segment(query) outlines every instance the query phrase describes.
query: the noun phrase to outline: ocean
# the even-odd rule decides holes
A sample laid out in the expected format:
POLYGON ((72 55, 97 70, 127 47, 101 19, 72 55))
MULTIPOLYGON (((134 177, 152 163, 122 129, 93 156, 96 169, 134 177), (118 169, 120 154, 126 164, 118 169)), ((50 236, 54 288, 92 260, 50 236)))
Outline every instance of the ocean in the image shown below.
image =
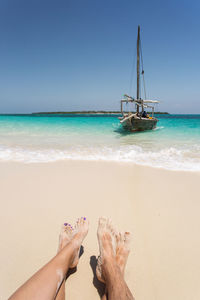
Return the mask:
POLYGON ((196 171, 200 171, 200 115, 157 115, 159 121, 155 130, 135 133, 128 133, 123 130, 116 115, 72 115, 60 114, 58 115, 0 115, 0 161, 14 161, 26 163, 50 162, 68 160, 85 160, 125 162, 173 170, 196 171))

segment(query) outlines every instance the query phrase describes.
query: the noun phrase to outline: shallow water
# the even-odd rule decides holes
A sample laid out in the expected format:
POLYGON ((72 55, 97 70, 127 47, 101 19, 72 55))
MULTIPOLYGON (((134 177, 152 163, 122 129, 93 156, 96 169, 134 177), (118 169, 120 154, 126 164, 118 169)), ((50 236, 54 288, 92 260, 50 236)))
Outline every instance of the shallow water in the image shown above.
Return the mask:
POLYGON ((123 130, 120 124, 117 116, 87 115, 44 115, 40 116, 32 115, 0 115, 0 160, 5 161, 19 161, 28 163, 41 162, 46 162, 70 159, 93 160, 120 161, 137 163, 138 164, 175 170, 183 170, 200 171, 200 115, 158 115, 159 122, 155 130, 137 133, 128 133, 123 130))

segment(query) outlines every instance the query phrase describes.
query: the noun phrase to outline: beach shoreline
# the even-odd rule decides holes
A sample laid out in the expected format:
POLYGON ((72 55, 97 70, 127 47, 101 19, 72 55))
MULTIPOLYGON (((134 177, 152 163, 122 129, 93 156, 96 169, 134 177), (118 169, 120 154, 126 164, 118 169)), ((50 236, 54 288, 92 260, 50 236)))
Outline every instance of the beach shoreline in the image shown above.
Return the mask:
POLYGON ((198 299, 200 295, 198 284, 200 273, 199 253, 200 249, 200 241, 198 231, 200 224, 198 213, 200 209, 200 203, 197 197, 200 172, 191 172, 171 171, 124 163, 80 161, 66 161, 64 162, 42 163, 29 164, 9 162, 0 163, 0 184, 2 195, 1 208, 2 214, 1 221, 1 234, 2 248, 0 260, 1 268, 0 275, 1 295, 2 299, 7 299, 10 294, 39 268, 47 262, 56 252, 60 227, 63 222, 67 221, 74 223, 77 217, 86 215, 90 221, 90 228, 89 233, 84 243, 84 253, 80 260, 78 271, 69 278, 66 284, 68 299, 99 299, 99 296, 93 284, 93 273, 90 265, 91 257, 98 256, 98 245, 96 235, 98 217, 103 215, 111 218, 120 230, 129 230, 133 233, 132 250, 127 264, 126 279, 136 299, 187 299, 198 299))

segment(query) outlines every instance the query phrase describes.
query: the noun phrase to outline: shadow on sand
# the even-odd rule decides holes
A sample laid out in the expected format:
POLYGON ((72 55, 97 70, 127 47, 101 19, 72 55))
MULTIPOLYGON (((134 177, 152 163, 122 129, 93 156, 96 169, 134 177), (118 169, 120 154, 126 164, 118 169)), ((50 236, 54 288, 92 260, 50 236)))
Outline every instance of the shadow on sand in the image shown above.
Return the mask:
POLYGON ((90 259, 90 265, 92 269, 93 273, 93 284, 97 290, 97 291, 99 295, 101 299, 102 297, 105 293, 105 284, 101 282, 97 279, 96 272, 97 260, 96 256, 91 256, 90 259))

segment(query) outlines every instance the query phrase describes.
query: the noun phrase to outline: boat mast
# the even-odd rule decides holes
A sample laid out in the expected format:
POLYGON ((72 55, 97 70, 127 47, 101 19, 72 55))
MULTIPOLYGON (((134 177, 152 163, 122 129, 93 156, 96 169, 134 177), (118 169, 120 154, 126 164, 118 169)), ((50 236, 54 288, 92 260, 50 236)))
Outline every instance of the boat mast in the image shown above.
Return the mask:
POLYGON ((140 99, 140 26, 138 26, 138 30, 137 43, 137 99, 140 99))
MULTIPOLYGON (((138 26, 138 30, 137 43, 137 99, 140 99, 140 26, 138 26)), ((137 113, 139 113, 139 105, 137 105, 137 113)))

